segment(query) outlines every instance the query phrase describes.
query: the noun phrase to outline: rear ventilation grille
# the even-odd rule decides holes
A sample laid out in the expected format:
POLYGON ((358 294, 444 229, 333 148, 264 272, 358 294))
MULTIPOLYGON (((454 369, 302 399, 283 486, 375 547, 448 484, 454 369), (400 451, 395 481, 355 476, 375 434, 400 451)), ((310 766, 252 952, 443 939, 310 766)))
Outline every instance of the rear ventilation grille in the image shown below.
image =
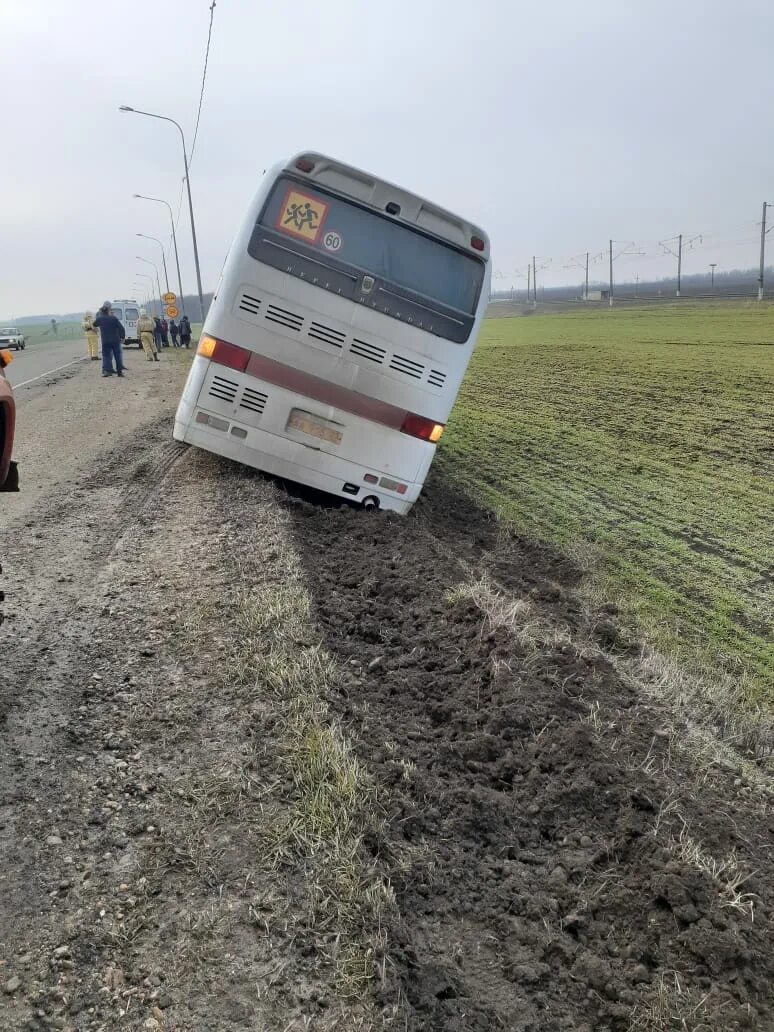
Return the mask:
POLYGON ((378 364, 382 364, 386 355, 386 351, 379 347, 363 341, 357 338, 353 338, 350 348, 351 353, 370 360, 378 364))
POLYGON ((273 322, 295 331, 300 330, 303 324, 303 317, 274 305, 269 305, 266 312, 266 321, 273 322))
POLYGON ((213 378, 209 391, 210 396, 231 403, 235 399, 238 387, 237 383, 216 375, 213 378))
POLYGON ((244 293, 240 299, 238 307, 241 311, 254 315, 258 314, 261 304, 260 300, 244 293))
POLYGON ((395 354, 392 358, 389 368, 417 379, 421 378, 424 372, 425 367, 421 364, 395 354))
POLYGON ((437 370, 431 369, 428 379, 429 384, 436 387, 441 387, 445 384, 446 374, 437 370))
POLYGON ((310 338, 326 343, 338 348, 341 348, 346 338, 346 334, 313 321, 307 333, 310 338))
POLYGON ((240 403, 240 407, 259 414, 263 413, 267 399, 267 395, 251 388, 245 388, 240 403))

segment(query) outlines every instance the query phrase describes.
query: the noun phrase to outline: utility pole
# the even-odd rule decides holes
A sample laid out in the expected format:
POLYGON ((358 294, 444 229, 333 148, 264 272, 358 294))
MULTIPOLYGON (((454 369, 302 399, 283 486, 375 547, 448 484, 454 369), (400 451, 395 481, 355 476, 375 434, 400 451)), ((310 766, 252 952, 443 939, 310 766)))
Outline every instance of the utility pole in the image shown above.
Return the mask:
POLYGON ((531 282, 531 267, 528 263, 527 280, 527 304, 530 300, 531 282))
POLYGON ((714 293, 714 284, 715 270, 717 263, 710 263, 711 273, 711 293, 714 293))
POLYGON ((760 266, 758 282, 758 301, 763 300, 764 290, 765 247, 765 240, 767 232, 766 227, 767 208, 773 206, 767 202, 764 201, 762 211, 761 234, 760 261, 760 266))
POLYGON ((533 258, 532 266, 533 272, 533 306, 536 307, 537 305, 537 293, 536 270, 536 258, 534 255, 533 258))
POLYGON ((609 242, 609 307, 614 307, 614 289, 613 266, 614 260, 624 255, 641 255, 646 252, 636 250, 636 244, 633 242, 616 241, 611 239, 609 242), (614 257, 613 250, 613 244, 623 245, 621 250, 614 257))
POLYGON ((677 288, 676 295, 679 299, 681 295, 681 273, 682 251, 682 233, 678 237, 678 260, 677 283, 677 288))
POLYGON ((588 299, 589 273, 589 252, 586 252, 585 277, 585 288, 584 299, 587 303, 588 299))
MULTIPOLYGON (((659 241, 659 245, 664 249, 664 254, 669 254, 676 258, 678 262, 677 273, 677 280, 676 297, 681 297, 681 276, 683 241, 683 234, 679 234, 677 237, 666 240, 659 241), (678 243, 676 252, 671 245, 676 239, 678 243)), ((702 236, 698 235, 686 241, 686 248, 692 250, 694 245, 697 241, 701 244, 702 236)))

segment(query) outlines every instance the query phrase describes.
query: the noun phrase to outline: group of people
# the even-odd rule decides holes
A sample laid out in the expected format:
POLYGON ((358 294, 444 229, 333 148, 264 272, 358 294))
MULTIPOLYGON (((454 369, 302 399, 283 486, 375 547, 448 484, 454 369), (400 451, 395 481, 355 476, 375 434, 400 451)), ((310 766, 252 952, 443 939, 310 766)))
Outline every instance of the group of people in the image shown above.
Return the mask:
POLYGON ((169 323, 165 318, 152 317, 154 325, 152 332, 157 349, 169 346, 169 339, 171 335, 172 347, 181 347, 190 348, 191 338, 191 327, 187 316, 183 315, 178 325, 173 318, 169 323))
MULTIPOLYGON (((114 375, 122 377, 124 368, 122 353, 122 346, 127 334, 122 323, 112 312, 110 302, 104 302, 95 318, 89 311, 85 313, 82 324, 85 333, 90 358, 96 361, 99 357, 99 335, 102 347, 102 377, 114 375)), ((187 316, 183 315, 179 323, 151 316, 142 310, 138 318, 137 329, 142 347, 148 361, 159 361, 158 352, 163 347, 169 347, 170 334, 174 347, 190 348, 191 338, 191 325, 187 316)))
POLYGON ((191 338, 191 328, 189 319, 186 315, 182 316, 178 325, 173 318, 169 323, 165 318, 153 317, 143 311, 140 316, 137 325, 140 339, 148 361, 158 361, 158 352, 164 347, 169 347, 169 338, 172 337, 172 346, 190 348, 191 338))

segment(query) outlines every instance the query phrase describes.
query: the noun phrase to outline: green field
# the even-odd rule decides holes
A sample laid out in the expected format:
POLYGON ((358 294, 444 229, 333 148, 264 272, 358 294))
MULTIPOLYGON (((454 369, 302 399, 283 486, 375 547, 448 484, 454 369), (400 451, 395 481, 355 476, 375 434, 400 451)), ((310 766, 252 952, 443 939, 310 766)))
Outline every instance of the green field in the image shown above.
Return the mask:
MULTIPOLYGON (((83 333, 80 322, 63 322, 57 323, 57 333, 53 334, 50 323, 19 324, 19 328, 24 335, 29 346, 39 342, 63 341, 83 338, 83 333)), ((16 326, 12 319, 1 323, 0 326, 16 326)))
MULTIPOLYGON (((41 343, 58 341, 81 340, 85 342, 84 334, 80 322, 62 322, 57 323, 57 332, 54 336, 49 323, 23 324, 19 327, 24 334, 28 345, 33 347, 35 343, 41 343)), ((192 337, 194 341, 198 339, 202 324, 192 322, 192 337)), ((0 326, 14 326, 12 319, 4 323, 0 322, 0 326)))
POLYGON ((774 702, 774 650, 771 639, 774 418, 774 308, 752 302, 734 305, 599 310, 487 320, 444 439, 440 457, 448 472, 522 534, 556 544, 573 555, 592 560, 597 586, 618 600, 654 646, 735 673, 751 697, 774 702))

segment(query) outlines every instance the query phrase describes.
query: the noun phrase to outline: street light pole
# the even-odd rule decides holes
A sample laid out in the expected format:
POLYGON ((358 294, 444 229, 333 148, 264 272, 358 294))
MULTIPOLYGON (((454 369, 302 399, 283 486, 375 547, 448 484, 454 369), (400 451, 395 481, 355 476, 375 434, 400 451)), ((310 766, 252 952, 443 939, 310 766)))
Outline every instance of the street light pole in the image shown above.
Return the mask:
POLYGON ((174 119, 157 114, 138 110, 124 105, 118 109, 123 112, 132 112, 170 122, 177 127, 180 134, 183 151, 184 167, 192 234, 192 239, 200 308, 201 320, 204 321, 204 313, 203 296, 196 233, 188 166, 185 138, 182 127, 174 119))
MULTIPOLYGON (((161 289, 158 269, 154 262, 142 256, 136 256, 137 259, 145 262, 153 267, 156 275, 156 282, 158 290, 159 306, 161 305, 161 289)), ((160 307, 160 315, 163 314, 160 307)))
POLYGON ((162 242, 157 238, 141 233, 137 233, 136 236, 153 240, 159 244, 161 251, 166 287, 167 292, 169 292, 169 283, 167 270, 166 266, 164 250, 162 242))
POLYGON ((168 202, 162 199, 154 198, 145 195, 133 194, 134 198, 139 199, 143 199, 164 204, 167 208, 169 212, 171 226, 173 246, 175 256, 178 279, 179 297, 182 313, 185 314, 185 306, 180 269, 178 249, 176 239, 175 221, 172 213, 172 209, 168 202))
POLYGON ((136 273, 137 276, 150 281, 151 286, 150 291, 146 305, 149 308, 153 307, 151 303, 153 290, 153 277, 148 274, 137 272, 136 273))

